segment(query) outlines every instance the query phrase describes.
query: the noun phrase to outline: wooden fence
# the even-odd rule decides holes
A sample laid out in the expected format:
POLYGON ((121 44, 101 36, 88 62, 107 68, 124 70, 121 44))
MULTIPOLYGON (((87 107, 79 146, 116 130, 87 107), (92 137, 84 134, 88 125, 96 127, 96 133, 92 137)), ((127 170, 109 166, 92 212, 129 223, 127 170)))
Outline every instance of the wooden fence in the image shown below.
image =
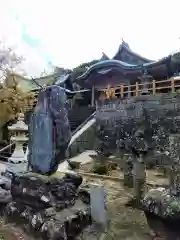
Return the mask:
POLYGON ((102 93, 106 93, 105 94, 104 98, 113 98, 118 96, 118 97, 122 98, 134 96, 139 96, 145 87, 148 92, 153 95, 154 95, 157 93, 166 93, 170 92, 173 93, 177 92, 178 89, 180 89, 180 76, 176 77, 174 77, 167 80, 163 80, 159 81, 154 80, 150 83, 140 83, 136 82, 136 84, 132 85, 123 85, 113 88, 100 89, 99 91, 102 93))

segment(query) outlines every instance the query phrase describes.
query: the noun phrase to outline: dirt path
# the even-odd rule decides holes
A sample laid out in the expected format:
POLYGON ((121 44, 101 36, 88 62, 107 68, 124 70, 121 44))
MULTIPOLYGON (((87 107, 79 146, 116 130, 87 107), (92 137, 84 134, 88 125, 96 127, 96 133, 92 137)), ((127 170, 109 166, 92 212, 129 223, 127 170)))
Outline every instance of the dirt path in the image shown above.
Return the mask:
POLYGON ((33 240, 35 239, 27 235, 17 227, 16 227, 12 224, 5 224, 4 220, 2 218, 0 221, 0 240, 33 240))

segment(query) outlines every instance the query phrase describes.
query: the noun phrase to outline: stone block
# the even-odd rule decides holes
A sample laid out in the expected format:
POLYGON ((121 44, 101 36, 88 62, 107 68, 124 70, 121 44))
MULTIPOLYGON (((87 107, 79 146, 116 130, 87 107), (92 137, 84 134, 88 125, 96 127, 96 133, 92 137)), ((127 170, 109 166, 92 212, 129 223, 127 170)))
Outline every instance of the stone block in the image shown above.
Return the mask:
POLYGON ((107 217, 106 200, 106 196, 105 192, 104 187, 98 184, 91 184, 90 187, 90 198, 91 216, 93 221, 99 225, 103 227, 105 227, 107 223, 107 217))
POLYGON ((56 211, 52 208, 45 209, 40 211, 34 211, 34 208, 14 202, 12 202, 7 205, 6 210, 6 219, 9 222, 14 222, 23 229, 27 232, 33 236, 43 238, 41 239, 62 240, 73 239, 87 226, 91 223, 90 208, 86 205, 79 204, 81 205, 76 204, 72 207, 60 211, 56 211))
POLYGON ((11 192, 13 200, 14 201, 28 205, 39 209, 43 209, 56 206, 56 207, 61 209, 73 204, 77 197, 77 189, 82 182, 82 177, 78 175, 68 173, 63 177, 59 177, 56 175, 50 177, 38 174, 30 173, 21 174, 13 176, 12 181, 11 192))

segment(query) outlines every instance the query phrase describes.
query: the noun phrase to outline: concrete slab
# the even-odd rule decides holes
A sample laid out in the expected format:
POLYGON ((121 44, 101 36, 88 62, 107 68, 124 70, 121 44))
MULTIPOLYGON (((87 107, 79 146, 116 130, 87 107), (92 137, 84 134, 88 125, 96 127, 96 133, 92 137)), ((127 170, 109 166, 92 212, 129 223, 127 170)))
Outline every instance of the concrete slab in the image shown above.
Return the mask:
MULTIPOLYGON (((88 150, 74 157, 69 159, 69 161, 73 163, 77 163, 77 165, 84 165, 90 163, 94 161, 90 156, 91 155, 95 154, 95 152, 93 151, 88 150)), ((59 172, 68 172, 72 170, 69 169, 69 165, 66 159, 63 163, 59 164, 58 171, 59 172)))
POLYGON ((92 157, 91 156, 91 155, 95 155, 96 154, 95 151, 89 150, 86 151, 74 157, 69 159, 71 162, 76 162, 81 164, 82 165, 93 162, 94 161, 92 157))
POLYGON ((65 172, 69 170, 69 165, 66 159, 65 161, 59 164, 58 169, 57 171, 60 172, 65 172))

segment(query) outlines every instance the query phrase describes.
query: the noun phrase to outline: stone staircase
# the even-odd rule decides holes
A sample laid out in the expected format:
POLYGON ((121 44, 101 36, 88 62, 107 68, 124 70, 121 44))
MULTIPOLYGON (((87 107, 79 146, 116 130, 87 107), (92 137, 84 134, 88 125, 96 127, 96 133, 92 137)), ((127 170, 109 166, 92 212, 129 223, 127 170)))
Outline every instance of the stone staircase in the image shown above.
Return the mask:
POLYGON ((95 128, 96 120, 94 117, 94 115, 91 115, 91 117, 83 122, 74 132, 74 133, 69 144, 69 146, 67 150, 67 157, 73 157, 77 155, 82 153, 87 150, 91 150, 94 149, 95 139, 95 128))
POLYGON ((95 112, 95 108, 91 107, 82 106, 84 107, 80 107, 69 109, 68 114, 68 116, 71 128, 71 131, 74 132, 86 119, 95 112))
MULTIPOLYGON (((74 132, 87 118, 95 112, 95 108, 91 107, 88 107, 84 106, 83 107, 79 107, 70 109, 68 111, 68 116, 71 128, 71 131, 74 132)), ((30 112, 26 112, 25 117, 25 123, 28 124, 32 111, 28 111, 30 112)))

